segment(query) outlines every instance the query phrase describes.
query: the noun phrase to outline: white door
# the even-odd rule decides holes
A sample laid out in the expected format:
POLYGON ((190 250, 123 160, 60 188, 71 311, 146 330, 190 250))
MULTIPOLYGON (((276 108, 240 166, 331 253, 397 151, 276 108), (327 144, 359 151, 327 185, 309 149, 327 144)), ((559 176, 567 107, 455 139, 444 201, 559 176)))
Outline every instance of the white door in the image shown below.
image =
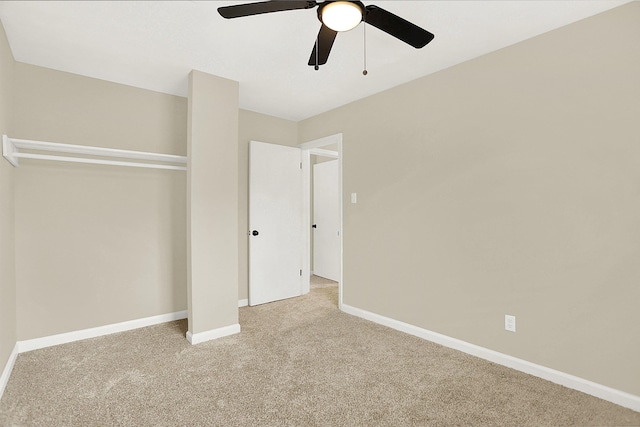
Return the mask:
POLYGON ((302 187, 301 150, 297 148, 251 141, 249 151, 249 305, 256 305, 302 295, 302 275, 301 271, 303 249, 302 204, 302 187))
POLYGON ((335 281, 339 281, 340 275, 340 223, 339 198, 338 161, 334 160, 313 165, 314 175, 314 228, 314 263, 313 268, 314 274, 335 281))

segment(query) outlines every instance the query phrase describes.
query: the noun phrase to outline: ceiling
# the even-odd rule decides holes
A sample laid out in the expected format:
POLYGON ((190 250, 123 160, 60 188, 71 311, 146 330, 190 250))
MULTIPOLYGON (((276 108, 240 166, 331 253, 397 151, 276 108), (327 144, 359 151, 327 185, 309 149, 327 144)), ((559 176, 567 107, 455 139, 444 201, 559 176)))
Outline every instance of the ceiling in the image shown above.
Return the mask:
POLYGON ((241 108, 296 121, 306 118, 496 50, 623 4, 630 0, 508 1, 390 1, 365 0, 364 4, 375 4, 416 24, 435 34, 435 40, 423 48, 417 50, 371 26, 366 27, 366 51, 368 75, 363 75, 363 25, 338 35, 327 64, 316 71, 307 64, 320 25, 315 10, 298 10, 226 20, 215 10, 220 6, 250 2, 233 1, 0 1, 0 14, 15 60, 22 62, 171 94, 187 96, 187 73, 195 69, 239 82, 241 108))

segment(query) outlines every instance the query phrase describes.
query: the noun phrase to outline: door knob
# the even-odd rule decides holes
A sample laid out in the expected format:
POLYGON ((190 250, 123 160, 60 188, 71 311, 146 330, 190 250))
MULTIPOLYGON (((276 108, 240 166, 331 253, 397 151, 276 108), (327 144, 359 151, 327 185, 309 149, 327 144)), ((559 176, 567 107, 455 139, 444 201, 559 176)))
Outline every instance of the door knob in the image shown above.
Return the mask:
POLYGON ((255 236, 259 235, 259 232, 257 230, 253 230, 252 233, 253 236, 255 236))
POLYGON ((316 229, 314 228, 317 228, 317 224, 313 224, 312 227, 312 228, 316 229))

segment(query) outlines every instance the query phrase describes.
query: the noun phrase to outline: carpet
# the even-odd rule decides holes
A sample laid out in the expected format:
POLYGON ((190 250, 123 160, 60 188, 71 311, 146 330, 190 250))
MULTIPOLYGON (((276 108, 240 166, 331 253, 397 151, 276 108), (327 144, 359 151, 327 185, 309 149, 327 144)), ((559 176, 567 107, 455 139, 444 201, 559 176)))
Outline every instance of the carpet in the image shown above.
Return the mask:
POLYGON ((0 426, 428 426, 497 426, 640 425, 640 413, 561 386, 340 312, 337 307, 338 289, 335 284, 317 283, 306 296, 239 310, 242 333, 193 346, 185 340, 186 320, 168 323, 20 354, 0 404, 0 426))

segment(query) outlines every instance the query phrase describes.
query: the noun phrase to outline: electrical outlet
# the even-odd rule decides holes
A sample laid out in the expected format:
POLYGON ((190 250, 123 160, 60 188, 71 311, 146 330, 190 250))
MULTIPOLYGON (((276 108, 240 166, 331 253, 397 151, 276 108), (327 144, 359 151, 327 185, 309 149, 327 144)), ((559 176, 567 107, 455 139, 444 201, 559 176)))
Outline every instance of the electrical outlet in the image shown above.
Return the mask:
POLYGON ((513 332, 516 332, 516 317, 512 315, 505 315, 505 330, 513 332))

